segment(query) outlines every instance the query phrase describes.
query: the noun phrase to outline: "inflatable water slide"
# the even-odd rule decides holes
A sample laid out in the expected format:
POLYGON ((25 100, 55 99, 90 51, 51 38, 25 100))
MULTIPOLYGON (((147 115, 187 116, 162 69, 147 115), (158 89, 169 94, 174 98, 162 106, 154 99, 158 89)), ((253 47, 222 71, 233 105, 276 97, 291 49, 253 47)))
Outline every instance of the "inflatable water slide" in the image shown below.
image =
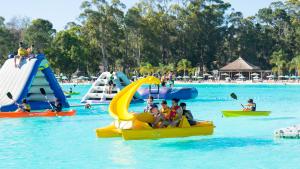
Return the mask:
POLYGON ((0 112, 13 111, 17 109, 15 102, 20 103, 22 102, 22 99, 26 98, 31 107, 32 110, 38 110, 47 109, 51 108, 48 102, 45 97, 41 93, 40 89, 43 88, 46 92, 48 98, 50 102, 54 102, 56 98, 62 103, 64 108, 68 108, 69 105, 63 92, 61 88, 44 55, 37 55, 37 57, 31 60, 25 59, 22 62, 19 68, 15 67, 14 59, 8 59, 2 66, 0 70, 0 112), (7 94, 8 92, 12 93, 13 99, 8 98, 7 94))

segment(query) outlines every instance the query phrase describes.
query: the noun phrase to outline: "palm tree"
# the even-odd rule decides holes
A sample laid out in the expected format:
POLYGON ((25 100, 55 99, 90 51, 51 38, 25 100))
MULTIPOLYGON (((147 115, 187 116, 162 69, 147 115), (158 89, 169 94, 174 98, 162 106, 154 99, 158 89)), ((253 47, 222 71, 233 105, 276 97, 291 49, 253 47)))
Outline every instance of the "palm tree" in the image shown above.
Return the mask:
POLYGON ((291 70, 295 70, 295 71, 299 77, 300 69, 300 55, 297 55, 297 56, 293 58, 289 64, 289 69, 291 70))
POLYGON ((272 69, 273 72, 278 73, 278 75, 282 75, 283 71, 283 69, 284 69, 286 65, 286 61, 284 59, 284 54, 282 50, 277 51, 273 52, 273 55, 272 53, 270 63, 274 65, 272 69))
POLYGON ((139 68, 140 73, 144 75, 147 74, 148 75, 152 73, 153 71, 153 66, 149 63, 142 63, 140 69, 139 68))
POLYGON ((188 70, 191 66, 191 62, 186 59, 182 59, 178 62, 177 67, 177 71, 183 71, 184 73, 184 77, 185 75, 186 70, 188 70))

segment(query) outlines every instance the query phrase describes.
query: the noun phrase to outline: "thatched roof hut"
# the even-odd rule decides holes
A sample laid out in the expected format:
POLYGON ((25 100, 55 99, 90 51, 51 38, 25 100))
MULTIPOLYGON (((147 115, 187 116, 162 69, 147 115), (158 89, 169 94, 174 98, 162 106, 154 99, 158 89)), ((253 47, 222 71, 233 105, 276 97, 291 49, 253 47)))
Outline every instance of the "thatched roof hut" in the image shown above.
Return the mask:
POLYGON ((239 58, 223 67, 220 70, 220 72, 256 72, 261 71, 261 68, 250 63, 244 60, 243 58, 239 57, 239 58))

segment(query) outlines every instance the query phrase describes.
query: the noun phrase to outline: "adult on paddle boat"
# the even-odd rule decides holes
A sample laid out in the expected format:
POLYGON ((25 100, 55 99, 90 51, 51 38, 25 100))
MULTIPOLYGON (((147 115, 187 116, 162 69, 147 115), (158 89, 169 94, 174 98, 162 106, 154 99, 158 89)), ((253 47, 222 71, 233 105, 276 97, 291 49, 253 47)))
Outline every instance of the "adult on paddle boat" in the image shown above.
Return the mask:
POLYGON ((187 118, 188 121, 191 126, 196 124, 197 123, 194 119, 193 115, 192 115, 191 111, 186 109, 186 103, 182 102, 181 104, 180 102, 180 107, 181 107, 183 111, 183 115, 187 118))
POLYGON ((242 110, 247 111, 256 111, 256 103, 254 103, 253 99, 249 99, 248 102, 248 104, 244 106, 248 106, 242 110))

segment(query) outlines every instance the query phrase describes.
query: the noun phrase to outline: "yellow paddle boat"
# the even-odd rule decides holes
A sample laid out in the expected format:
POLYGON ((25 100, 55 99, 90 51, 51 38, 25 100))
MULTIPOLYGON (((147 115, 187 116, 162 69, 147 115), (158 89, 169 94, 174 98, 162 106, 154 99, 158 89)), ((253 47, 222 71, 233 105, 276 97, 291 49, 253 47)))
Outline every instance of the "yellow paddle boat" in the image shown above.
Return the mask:
POLYGON ((160 80, 150 75, 149 77, 141 79, 132 83, 126 87, 122 90, 114 97, 109 106, 109 113, 115 120, 111 125, 101 128, 96 129, 96 135, 101 138, 122 137, 126 140, 137 140, 150 139, 171 138, 182 137, 195 136, 212 135, 215 127, 211 121, 199 121, 196 125, 190 126, 190 125, 184 115, 178 127, 156 128, 152 128, 148 123, 154 122, 153 116, 149 113, 129 113, 128 110, 130 102, 138 89, 141 85, 146 84, 160 84, 160 80))

